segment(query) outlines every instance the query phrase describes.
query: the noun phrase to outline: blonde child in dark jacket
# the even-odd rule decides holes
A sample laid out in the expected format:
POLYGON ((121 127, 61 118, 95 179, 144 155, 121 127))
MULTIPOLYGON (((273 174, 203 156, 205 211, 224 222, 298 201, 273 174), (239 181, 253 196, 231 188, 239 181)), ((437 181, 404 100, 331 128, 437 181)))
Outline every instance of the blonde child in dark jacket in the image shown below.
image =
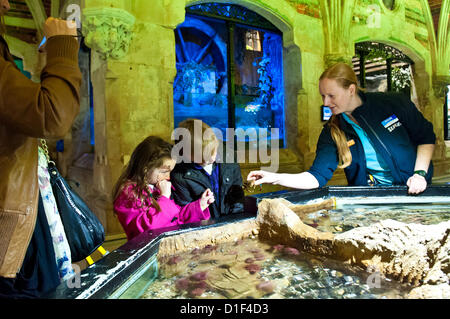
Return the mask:
POLYGON ((217 163, 216 159, 219 145, 219 141, 210 126, 200 120, 194 119, 187 119, 179 124, 179 128, 184 130, 190 142, 181 140, 187 137, 183 136, 177 143, 183 143, 184 146, 189 145, 183 149, 182 162, 177 164, 171 174, 171 181, 176 190, 173 195, 176 203, 181 206, 198 199, 205 190, 209 189, 213 192, 215 199, 214 203, 210 205, 211 218, 217 219, 225 215, 240 213, 244 211, 243 205, 244 197, 244 193, 242 189, 242 178, 240 167, 237 163, 217 163), (183 153, 187 150, 189 154, 183 153))

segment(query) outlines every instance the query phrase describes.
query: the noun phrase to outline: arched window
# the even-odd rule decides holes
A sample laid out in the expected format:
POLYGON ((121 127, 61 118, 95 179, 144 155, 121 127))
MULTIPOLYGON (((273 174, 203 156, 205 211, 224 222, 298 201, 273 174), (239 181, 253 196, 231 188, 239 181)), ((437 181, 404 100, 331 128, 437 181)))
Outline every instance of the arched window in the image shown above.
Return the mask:
POLYGON ((356 55, 353 59, 353 65, 359 81, 360 86, 368 91, 397 92, 402 92, 411 97, 414 93, 413 90, 414 86, 412 74, 412 67, 414 63, 409 57, 398 50, 392 47, 382 43, 372 42, 363 42, 355 44, 355 49, 356 55))
MULTIPOLYGON (((249 129, 268 129, 269 140, 277 137, 280 148, 285 146, 285 135, 283 62, 282 33, 268 21, 256 13, 236 5, 213 3, 190 6, 186 10, 186 20, 175 29, 176 41, 177 73, 174 83, 174 121, 175 127, 186 118, 196 118, 221 131, 223 140, 227 140, 226 128, 236 129, 241 128, 245 131, 249 129), (271 128, 279 128, 278 136, 270 136, 271 128)), ((245 141, 250 142, 254 140, 251 136, 245 135, 245 141)))

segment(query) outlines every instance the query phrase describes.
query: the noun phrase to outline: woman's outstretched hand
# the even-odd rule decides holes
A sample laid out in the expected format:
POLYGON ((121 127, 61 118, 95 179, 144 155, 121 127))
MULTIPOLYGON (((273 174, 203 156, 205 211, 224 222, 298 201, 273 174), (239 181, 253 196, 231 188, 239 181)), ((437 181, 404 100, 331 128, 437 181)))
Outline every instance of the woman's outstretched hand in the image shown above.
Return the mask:
POLYGON ((255 186, 266 183, 272 184, 278 181, 278 174, 270 172, 259 170, 257 171, 251 171, 247 177, 247 181, 252 182, 253 182, 254 186, 255 186))

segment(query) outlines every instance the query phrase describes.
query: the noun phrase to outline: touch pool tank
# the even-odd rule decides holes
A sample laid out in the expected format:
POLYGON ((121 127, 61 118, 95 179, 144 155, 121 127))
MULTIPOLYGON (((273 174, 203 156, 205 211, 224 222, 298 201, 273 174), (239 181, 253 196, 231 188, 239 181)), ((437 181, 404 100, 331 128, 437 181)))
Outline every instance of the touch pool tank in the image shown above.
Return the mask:
POLYGON ((289 191, 255 195, 246 198, 246 213, 228 218, 219 222, 211 221, 144 233, 106 256, 82 272, 78 282, 63 283, 48 297, 53 298, 106 298, 119 299, 156 298, 312 298, 404 298, 413 287, 388 278, 375 276, 376 274, 329 259, 304 252, 283 243, 258 240, 258 230, 255 223, 257 204, 264 198, 282 198, 294 204, 309 204, 334 199, 336 206, 332 209, 321 209, 306 213, 301 217, 304 223, 320 231, 340 234, 354 228, 370 225, 381 220, 391 219, 406 223, 415 223, 430 225, 450 220, 450 186, 430 186, 424 193, 418 196, 408 196, 405 187, 330 187, 309 191, 289 191))

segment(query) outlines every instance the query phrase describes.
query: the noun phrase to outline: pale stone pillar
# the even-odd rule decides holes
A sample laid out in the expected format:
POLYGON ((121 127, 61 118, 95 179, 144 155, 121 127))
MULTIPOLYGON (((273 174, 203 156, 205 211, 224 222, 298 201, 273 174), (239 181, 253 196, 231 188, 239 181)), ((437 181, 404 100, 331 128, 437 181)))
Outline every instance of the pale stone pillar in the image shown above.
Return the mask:
MULTIPOLYGON (((94 107, 95 153, 93 168, 93 182, 90 189, 87 193, 96 195, 87 197, 90 202, 90 206, 99 217, 105 227, 107 235, 123 232, 112 212, 112 200, 111 193, 114 182, 121 170, 120 160, 121 140, 120 118, 122 102, 126 93, 130 91, 130 87, 120 80, 122 76, 121 72, 115 71, 116 61, 126 57, 132 38, 135 19, 133 15, 120 8, 112 8, 96 7, 83 9, 83 33, 85 37, 85 44, 92 48, 91 59, 91 77, 93 85, 94 107)), ((136 83, 129 83, 130 86, 136 86, 136 83)), ((127 74, 123 72, 123 78, 127 74)))
POLYGON ((436 145, 433 157, 433 160, 435 168, 434 176, 448 175, 450 172, 449 159, 447 155, 447 147, 444 141, 444 137, 442 133, 444 128, 444 121, 446 118, 443 107, 445 102, 446 94, 448 90, 448 85, 450 85, 450 76, 440 75, 442 76, 434 76, 432 83, 434 95, 432 98, 435 100, 436 107, 432 109, 434 113, 434 130, 437 136, 436 145))
POLYGON ((101 215, 108 236, 124 232, 113 213, 112 204, 112 189, 136 146, 149 135, 157 135, 170 142, 173 125, 173 80, 176 74, 175 41, 174 28, 184 20, 184 5, 179 5, 182 1, 172 1, 154 0, 150 6, 148 1, 97 1, 85 3, 93 6, 83 9, 83 31, 87 45, 93 49, 91 71, 94 95, 95 139, 95 155, 92 191, 95 195, 94 209, 101 215))

